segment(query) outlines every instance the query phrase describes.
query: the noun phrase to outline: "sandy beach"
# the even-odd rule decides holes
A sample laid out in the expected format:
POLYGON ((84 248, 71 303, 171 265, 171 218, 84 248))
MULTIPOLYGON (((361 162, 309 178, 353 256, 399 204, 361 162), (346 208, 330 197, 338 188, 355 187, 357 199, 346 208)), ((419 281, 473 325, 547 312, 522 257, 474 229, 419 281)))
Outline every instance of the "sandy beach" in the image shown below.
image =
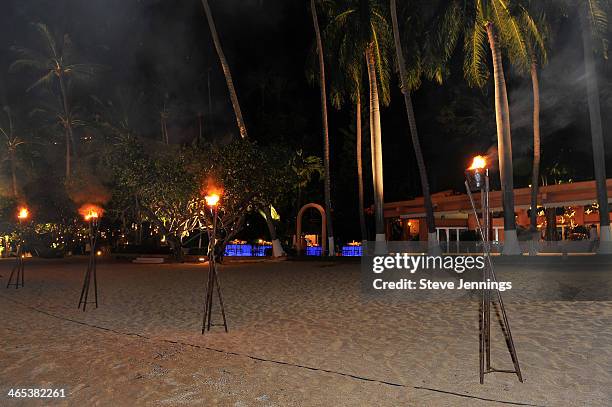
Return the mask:
MULTIPOLYGON (((76 309, 86 264, 84 259, 58 260, 27 260, 24 289, 5 289, 12 261, 0 260, 0 406, 214 406, 484 406, 507 405, 568 406, 607 406, 612 404, 612 302, 600 301, 510 302, 506 304, 525 382, 521 384, 513 374, 487 374, 484 386, 478 383, 477 302, 404 301, 400 298, 366 298, 360 291, 359 263, 301 262, 288 261, 222 264, 220 272, 230 332, 217 327, 204 335, 200 335, 206 264, 139 265, 105 260, 98 267, 100 308, 76 309), (66 388, 66 399, 42 400, 7 398, 9 388, 49 388, 66 388)), ((493 328, 493 367, 512 368, 501 332, 493 328)))

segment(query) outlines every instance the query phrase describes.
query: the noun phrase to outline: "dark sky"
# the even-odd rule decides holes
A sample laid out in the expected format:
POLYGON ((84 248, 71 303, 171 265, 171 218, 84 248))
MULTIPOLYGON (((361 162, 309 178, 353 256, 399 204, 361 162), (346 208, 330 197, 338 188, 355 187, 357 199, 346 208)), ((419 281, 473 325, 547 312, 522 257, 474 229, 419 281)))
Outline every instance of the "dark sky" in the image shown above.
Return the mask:
MULTIPOLYGON (((14 55, 9 49, 12 45, 35 46, 36 40, 30 22, 44 22, 56 33, 70 33, 82 60, 105 65, 110 70, 83 91, 110 99, 117 87, 131 87, 145 93, 142 105, 143 131, 156 138, 155 114, 165 95, 176 112, 171 124, 171 133, 178 142, 196 131, 195 111, 204 111, 206 136, 224 140, 237 133, 224 81, 200 1, 196 0, 5 0, 0 18, 0 80, 6 89, 2 97, 12 105, 34 106, 37 102, 36 94, 24 93, 31 77, 6 73, 14 55), (208 77, 210 73, 212 106, 208 104, 208 77)), ((313 31, 308 2, 295 0, 210 0, 220 37, 232 71, 251 137, 264 145, 281 140, 310 154, 322 155, 322 145, 318 89, 307 82, 305 71, 313 40, 313 31)), ((461 188, 462 170, 472 154, 485 152, 495 144, 492 88, 477 90, 466 87, 461 71, 462 61, 459 46, 451 76, 442 87, 426 83, 414 95, 418 124, 433 191, 461 188)), ((592 178, 590 142, 585 101, 581 40, 573 19, 561 17, 555 25, 549 65, 541 72, 542 108, 543 167, 551 167, 558 163, 573 166, 575 180, 592 178)), ((383 134, 386 201, 407 199, 421 194, 401 96, 394 80, 391 107, 383 109, 383 134)), ((330 108, 334 199, 340 220, 356 224, 356 180, 354 158, 353 114, 350 108, 338 113, 330 108)), ((506 66, 512 118, 516 185, 525 187, 529 180, 531 145, 531 82, 506 66)), ((603 116, 607 118, 612 100, 608 70, 602 69, 603 116)), ((366 166, 365 183, 370 196, 371 178, 368 168, 369 156, 363 155, 366 166)), ((610 145, 610 122, 605 119, 606 141, 610 145)), ((311 199, 320 200, 316 192, 311 199)))

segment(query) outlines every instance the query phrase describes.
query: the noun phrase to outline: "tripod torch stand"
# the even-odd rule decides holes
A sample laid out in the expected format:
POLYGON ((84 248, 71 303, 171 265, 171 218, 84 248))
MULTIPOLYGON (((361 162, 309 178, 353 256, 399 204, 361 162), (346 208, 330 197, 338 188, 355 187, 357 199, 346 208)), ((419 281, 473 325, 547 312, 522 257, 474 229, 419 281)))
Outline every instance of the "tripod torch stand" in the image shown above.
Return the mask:
MULTIPOLYGON (((16 263, 13 268, 10 275, 6 288, 13 286, 17 289, 24 286, 24 255, 22 252, 22 239, 20 235, 18 237, 16 249, 16 263), (13 284, 13 277, 15 277, 15 281, 13 284)), ((26 207, 22 207, 19 211, 17 216, 18 220, 18 235, 22 232, 21 228, 22 222, 28 219, 29 215, 29 211, 26 207)))
POLYGON ((83 215, 89 226, 89 236, 90 254, 88 264, 79 301, 78 307, 80 310, 81 304, 84 312, 88 303, 93 303, 97 309, 98 305, 98 301, 97 278, 96 273, 97 269, 96 254, 96 248, 99 225, 99 219, 102 212, 99 208, 91 206, 84 211, 83 215), (90 288, 92 277, 94 288, 93 286, 94 301, 88 302, 88 299, 90 288))
POLYGON ((208 228, 208 235, 209 239, 208 252, 209 267, 205 298, 203 322, 202 323, 202 335, 206 331, 210 331, 211 326, 220 325, 212 323, 212 310, 214 291, 216 290, 221 311, 225 332, 228 332, 228 328, 224 308, 221 290, 218 277, 216 259, 216 242, 218 211, 218 207, 220 196, 213 193, 205 197, 206 204, 210 207, 213 220, 212 231, 208 228))
POLYGON ((473 161, 471 167, 466 170, 466 176, 465 187, 473 209, 483 246, 483 254, 486 259, 482 277, 483 287, 480 304, 479 327, 479 337, 480 341, 479 352, 479 360, 480 364, 479 375, 480 384, 484 384, 484 375, 493 372, 515 373, 522 384, 523 380, 515 347, 513 340, 509 323, 500 291, 496 288, 488 288, 490 282, 497 282, 491 258, 491 248, 490 239, 492 226, 491 221, 489 199, 489 170, 486 166, 486 159, 481 156, 476 156, 473 161), (501 317, 499 321, 515 370, 504 370, 491 368, 491 305, 495 305, 495 300, 495 296, 501 317), (481 192, 481 211, 482 220, 480 220, 478 210, 472 192, 481 192))

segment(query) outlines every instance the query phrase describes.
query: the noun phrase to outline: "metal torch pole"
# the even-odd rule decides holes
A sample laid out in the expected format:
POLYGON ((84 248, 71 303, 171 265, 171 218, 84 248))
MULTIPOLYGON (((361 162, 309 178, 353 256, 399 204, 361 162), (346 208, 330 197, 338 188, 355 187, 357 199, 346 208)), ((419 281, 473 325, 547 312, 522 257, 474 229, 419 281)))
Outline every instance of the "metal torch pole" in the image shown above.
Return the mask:
POLYGON ((481 208, 482 222, 479 218, 478 213, 472 193, 468 181, 465 182, 466 190, 476 218, 477 227, 480 232, 483 245, 483 252, 486 262, 483 271, 483 278, 484 286, 481 298, 480 308, 479 329, 479 355, 480 369, 479 373, 480 383, 484 384, 484 375, 492 372, 515 373, 518 377, 519 381, 523 382, 518 358, 505 308, 501 294, 499 290, 495 289, 502 319, 501 318, 500 324, 505 337, 507 346, 514 366, 514 370, 495 369, 491 367, 490 354, 490 328, 491 320, 490 316, 491 310, 492 296, 491 289, 486 288, 489 282, 497 283, 497 281, 491 257, 490 233, 491 225, 489 194, 489 172, 487 168, 485 172, 485 185, 480 187, 482 204, 481 208))

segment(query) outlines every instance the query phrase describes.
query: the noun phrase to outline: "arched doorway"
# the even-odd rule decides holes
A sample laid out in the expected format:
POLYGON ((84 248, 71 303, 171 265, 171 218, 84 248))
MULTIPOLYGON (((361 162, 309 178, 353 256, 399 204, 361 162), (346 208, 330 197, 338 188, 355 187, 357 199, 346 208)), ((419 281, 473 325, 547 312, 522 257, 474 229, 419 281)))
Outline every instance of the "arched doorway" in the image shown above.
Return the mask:
POLYGON ((298 254, 301 254, 304 249, 302 246, 302 238, 301 234, 302 230, 302 219, 303 215, 307 209, 313 208, 318 210, 321 215, 322 228, 321 235, 321 256, 325 256, 327 243, 326 226, 326 216, 325 209, 321 205, 314 203, 310 203, 305 205, 299 210, 297 218, 296 233, 296 245, 298 254))

